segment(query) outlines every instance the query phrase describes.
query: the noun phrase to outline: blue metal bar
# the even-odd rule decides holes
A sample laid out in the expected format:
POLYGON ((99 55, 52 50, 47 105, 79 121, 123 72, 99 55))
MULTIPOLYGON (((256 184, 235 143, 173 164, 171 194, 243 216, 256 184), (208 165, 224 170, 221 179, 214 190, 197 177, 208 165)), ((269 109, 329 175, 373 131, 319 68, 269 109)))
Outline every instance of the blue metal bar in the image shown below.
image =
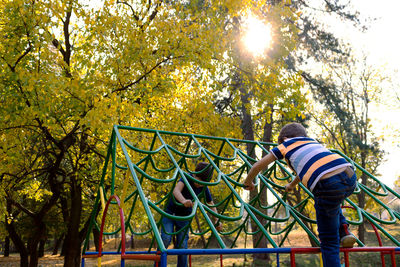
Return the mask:
POLYGON ((279 253, 277 253, 276 256, 277 260, 276 258, 277 266, 278 267, 280 267, 279 258, 279 253))
MULTIPOLYGON (((167 267, 167 254, 164 250, 164 252, 161 252, 161 254, 160 267, 167 267)), ((184 250, 186 249, 181 249, 184 250)))
MULTIPOLYGON (((170 249, 166 251, 168 255, 190 255, 188 254, 197 255, 209 255, 230 254, 243 254, 266 253, 290 253, 292 248, 259 248, 237 249, 231 249, 225 248, 227 249, 170 249)), ((155 254, 160 251, 126 251, 125 254, 155 254)), ((102 251, 102 255, 120 255, 120 252, 108 251, 102 251)), ((98 252, 87 252, 83 255, 91 255, 98 254, 98 252)), ((400 250, 400 248, 397 249, 400 250)))
MULTIPOLYGON (((292 252, 292 248, 259 248, 237 249, 231 249, 227 248, 225 249, 172 249, 166 250, 168 253, 168 255, 186 255, 191 254, 195 255, 206 254, 242 254, 265 253, 288 253, 292 252)), ((160 252, 155 250, 153 251, 149 251, 126 251, 125 254, 156 254, 160 252)), ((400 247, 373 247, 375 249, 370 251, 375 251, 380 249, 386 251, 389 249, 393 249, 397 252, 400 252, 400 247)), ((122 253, 115 251, 102 251, 102 255, 119 255, 122 253)), ((92 251, 88 251, 83 255, 97 255, 99 252, 92 251)), ((355 250, 361 251, 358 247, 357 248, 349 249, 350 251, 355 250)), ((363 251, 368 251, 368 247, 363 247, 363 251)), ((82 257, 82 261, 86 260, 82 257)), ((307 247, 303 249, 308 249, 307 247)))

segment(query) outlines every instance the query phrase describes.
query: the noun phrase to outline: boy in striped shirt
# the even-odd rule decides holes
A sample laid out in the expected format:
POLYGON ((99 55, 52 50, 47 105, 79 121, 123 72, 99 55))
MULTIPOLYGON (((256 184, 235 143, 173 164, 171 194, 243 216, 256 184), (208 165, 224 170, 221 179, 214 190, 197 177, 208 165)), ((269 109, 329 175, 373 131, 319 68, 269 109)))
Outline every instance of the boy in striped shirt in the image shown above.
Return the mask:
POLYGON ((312 192, 314 196, 317 224, 321 246, 323 262, 325 267, 335 266, 340 267, 340 262, 339 247, 353 247, 356 240, 354 236, 348 231, 348 224, 341 210, 341 204, 344 199, 352 194, 356 186, 356 176, 350 164, 344 158, 337 154, 331 152, 315 140, 308 137, 305 129, 300 123, 289 123, 281 129, 278 139, 278 146, 273 148, 270 153, 254 164, 250 170, 244 184, 246 190, 253 190, 255 186, 252 182, 258 173, 267 168, 269 164, 276 160, 285 159, 291 169, 296 172, 297 176, 293 181, 285 186, 285 191, 292 191, 300 181, 312 192))

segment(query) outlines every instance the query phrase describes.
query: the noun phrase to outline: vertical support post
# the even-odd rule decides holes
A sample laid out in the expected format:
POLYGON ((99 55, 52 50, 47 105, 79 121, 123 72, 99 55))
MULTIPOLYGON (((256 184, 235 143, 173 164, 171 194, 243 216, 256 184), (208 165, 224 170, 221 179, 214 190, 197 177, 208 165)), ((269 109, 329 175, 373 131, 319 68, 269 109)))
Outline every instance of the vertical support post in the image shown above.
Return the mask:
MULTIPOLYGON (((161 262, 161 258, 160 261, 155 261, 155 265, 154 263, 155 267, 160 267, 161 262)), ((156 253, 156 255, 160 255, 161 253, 162 252, 158 250, 156 253)))
POLYGON ((290 254, 291 267, 296 267, 295 258, 295 253, 291 251, 290 254))
POLYGON ((280 267, 280 260, 279 253, 276 254, 276 259, 277 267, 280 267))
POLYGON ((395 254, 395 250, 392 250, 391 253, 391 258, 392 266, 395 267, 396 267, 395 254))
POLYGON ((345 267, 349 267, 349 254, 346 250, 344 253, 345 263, 345 267))
POLYGON ((86 258, 82 257, 81 262, 81 267, 85 267, 85 259, 86 258))
POLYGON ((380 254, 381 257, 382 267, 385 267, 386 265, 384 255, 385 255, 382 251, 380 254))
POLYGON ((223 256, 224 255, 220 254, 220 266, 223 267, 223 256))
POLYGON ((323 264, 322 253, 319 253, 320 265, 320 267, 323 267, 323 264))
POLYGON ((167 253, 164 251, 165 252, 161 252, 161 256, 160 267, 167 267, 167 253))

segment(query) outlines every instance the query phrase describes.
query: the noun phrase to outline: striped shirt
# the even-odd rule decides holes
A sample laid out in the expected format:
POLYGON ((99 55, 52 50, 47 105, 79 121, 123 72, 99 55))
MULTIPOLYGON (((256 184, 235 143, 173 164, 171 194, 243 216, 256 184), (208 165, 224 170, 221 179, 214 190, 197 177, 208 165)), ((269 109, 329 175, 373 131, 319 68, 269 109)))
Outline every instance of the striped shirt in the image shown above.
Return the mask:
POLYGON ((286 139, 283 143, 278 146, 273 148, 271 152, 278 160, 285 159, 288 164, 297 174, 303 184, 312 191, 319 180, 325 174, 346 166, 352 166, 342 157, 335 153, 331 152, 315 140, 307 137, 293 137, 295 138, 286 139))

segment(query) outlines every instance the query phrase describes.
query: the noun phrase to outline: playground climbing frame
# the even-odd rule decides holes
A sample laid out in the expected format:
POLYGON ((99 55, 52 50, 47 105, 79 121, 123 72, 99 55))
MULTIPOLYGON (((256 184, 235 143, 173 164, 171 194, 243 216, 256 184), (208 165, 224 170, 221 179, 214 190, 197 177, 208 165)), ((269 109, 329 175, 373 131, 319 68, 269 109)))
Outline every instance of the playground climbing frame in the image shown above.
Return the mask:
MULTIPOLYGON (((313 194, 300 183, 301 188, 295 197, 284 193, 284 185, 295 177, 284 161, 277 161, 259 175, 255 180, 259 193, 251 197, 243 188, 243 181, 252 164, 269 151, 276 144, 254 141, 172 132, 115 125, 112 131, 96 199, 92 211, 89 229, 83 248, 82 266, 87 258, 97 258, 100 266, 102 254, 121 254, 121 266, 125 265, 125 260, 144 259, 159 262, 160 266, 166 266, 168 255, 235 254, 273 253, 277 255, 277 261, 279 267, 279 254, 290 254, 291 263, 295 265, 295 254, 320 252, 318 247, 285 247, 293 229, 301 230, 313 245, 319 246, 316 230, 315 216, 312 211, 313 194), (209 237, 203 249, 169 249, 164 246, 160 234, 162 216, 177 220, 187 220, 191 222, 183 231, 189 231, 193 235, 209 237), (189 180, 193 179, 194 167, 199 160, 212 164, 214 177, 206 182, 195 180, 211 189, 218 214, 214 213, 209 205, 202 200, 202 193, 198 197, 189 186, 189 180), (181 178, 191 192, 194 202, 193 212, 187 216, 175 216, 163 211, 170 198, 174 199, 172 193, 174 187, 181 178), (150 245, 145 251, 126 251, 126 235, 132 238, 148 238, 152 240, 150 245), (104 251, 101 245, 103 235, 120 235, 121 239, 119 248, 115 252, 104 251), (255 237, 256 247, 263 241, 268 243, 268 248, 238 248, 239 238, 255 237), (98 251, 89 251, 89 241, 93 227, 100 232, 100 247, 98 251), (224 226, 224 230, 219 232, 213 224, 210 215, 215 216, 224 226), (212 244, 210 236, 216 239, 216 244, 212 244)), ((342 249, 348 266, 348 252, 381 252, 382 266, 385 266, 383 254, 391 254, 392 267, 396 265, 395 254, 399 253, 399 241, 384 227, 399 223, 400 214, 385 204, 388 197, 399 198, 398 194, 345 155, 336 150, 331 150, 346 158, 352 164, 358 175, 367 175, 370 181, 370 186, 358 184, 354 194, 344 201, 345 212, 350 224, 355 225, 368 221, 374 229, 379 243, 379 247, 370 247, 357 239, 358 248, 342 249), (368 199, 364 208, 359 207, 357 195, 363 193, 368 199), (385 211, 386 220, 376 214, 376 206, 385 211)))

